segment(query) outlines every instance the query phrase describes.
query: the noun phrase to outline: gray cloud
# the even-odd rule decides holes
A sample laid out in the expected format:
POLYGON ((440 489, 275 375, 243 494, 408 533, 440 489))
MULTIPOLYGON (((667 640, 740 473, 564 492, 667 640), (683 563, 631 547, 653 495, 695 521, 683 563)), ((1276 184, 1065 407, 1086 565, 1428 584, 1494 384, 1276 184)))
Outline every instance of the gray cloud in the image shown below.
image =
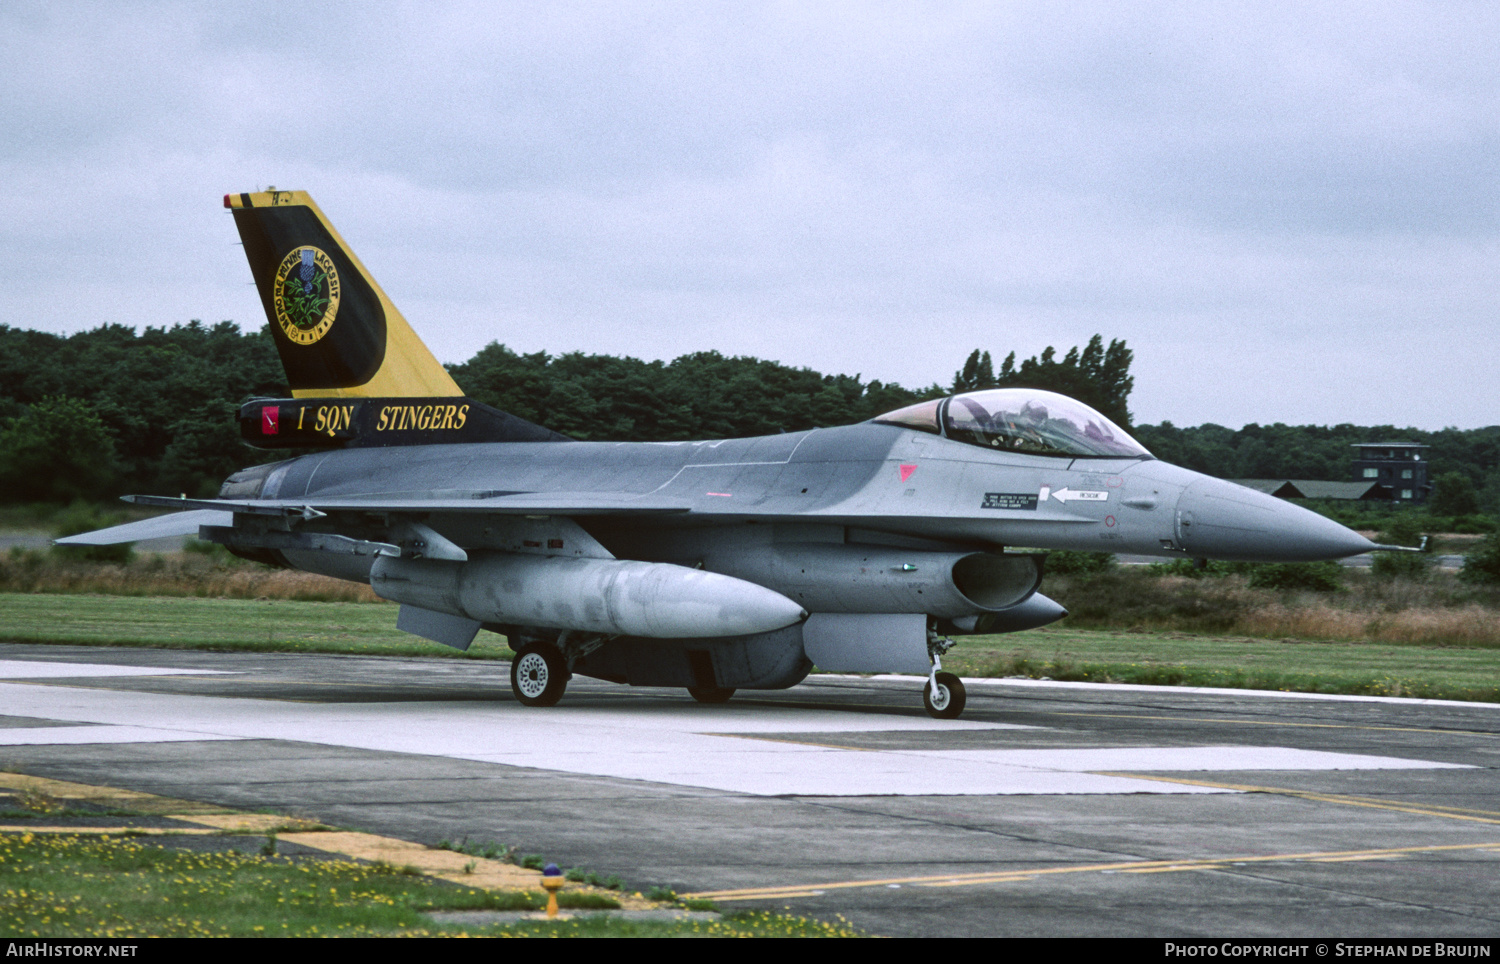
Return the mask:
POLYGON ((1081 343, 1097 330, 1136 349, 1136 413, 1143 419, 1491 425, 1500 321, 1496 314, 1499 15, 1479 5, 1331 5, 1295 13, 1270 6, 840 5, 141 5, 113 8, 9 5, 0 16, 0 197, 0 322, 58 330, 227 318, 258 325, 260 312, 218 195, 273 184, 310 190, 442 358, 461 360, 492 339, 526 351, 599 351, 661 358, 708 348, 913 384, 946 381, 972 347, 1023 354, 1081 343))

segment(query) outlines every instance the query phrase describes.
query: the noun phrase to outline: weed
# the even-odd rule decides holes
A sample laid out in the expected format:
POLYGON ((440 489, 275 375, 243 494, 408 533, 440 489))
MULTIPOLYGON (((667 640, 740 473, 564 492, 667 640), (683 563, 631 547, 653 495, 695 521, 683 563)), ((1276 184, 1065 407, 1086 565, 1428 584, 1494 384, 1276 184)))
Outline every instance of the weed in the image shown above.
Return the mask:
POLYGON ((371 862, 370 866, 384 873, 406 876, 423 876, 422 871, 411 865, 395 865, 383 860, 376 860, 371 862))
POLYGON ((1279 590, 1306 590, 1320 592, 1333 592, 1341 589, 1343 569, 1337 562, 1325 561, 1305 563, 1263 563, 1252 568, 1248 581, 1249 587, 1279 590))
POLYGON ((16 801, 21 808, 34 814, 55 814, 63 812, 66 808, 65 802, 49 795, 35 790, 27 789, 17 795, 16 801))
POLYGON ((1492 532, 1469 551, 1459 578, 1469 584, 1492 586, 1500 585, 1500 532, 1492 532))
POLYGON ((456 842, 445 838, 440 840, 434 845, 434 849, 445 850, 483 858, 508 862, 514 862, 514 846, 491 843, 470 843, 466 837, 456 842))
POLYGON ((624 881, 616 875, 611 874, 606 876, 580 867, 576 867, 565 870, 565 878, 570 881, 585 883, 592 886, 610 890, 621 890, 625 889, 624 881))
POLYGON ((1426 553, 1382 552, 1374 555, 1371 567, 1372 574, 1387 580, 1401 578, 1412 580, 1426 580, 1431 572, 1432 557, 1426 553))
POLYGON ((1116 566, 1115 556, 1109 553, 1058 550, 1047 553, 1045 564, 1045 571, 1058 575, 1087 576, 1110 571, 1116 566))
POLYGON ((560 907, 569 909, 590 910, 602 910, 619 909, 621 905, 618 900, 601 894, 563 890, 558 893, 558 902, 560 907))

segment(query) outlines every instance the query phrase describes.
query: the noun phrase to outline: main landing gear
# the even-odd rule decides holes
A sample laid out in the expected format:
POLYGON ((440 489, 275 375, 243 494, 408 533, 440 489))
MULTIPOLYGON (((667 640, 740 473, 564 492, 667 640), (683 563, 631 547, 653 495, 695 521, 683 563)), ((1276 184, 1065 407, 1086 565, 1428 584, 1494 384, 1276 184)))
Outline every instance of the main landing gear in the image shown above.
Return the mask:
POLYGON ((961 715, 966 703, 966 691, 961 681, 955 674, 942 671, 941 656, 954 645, 953 640, 938 635, 935 630, 929 629, 928 648, 932 665, 923 695, 924 704, 929 716, 940 719, 956 719, 961 715))
POLYGON ((546 643, 533 643, 522 647, 513 658, 511 664, 511 683, 514 694, 518 701, 527 706, 553 706, 562 698, 570 674, 565 659, 556 647, 546 643))
POLYGON ((688 687, 688 692, 697 702, 707 704, 720 704, 728 702, 735 692, 735 688, 715 687, 688 687))
POLYGON ((581 659, 603 646, 611 638, 600 634, 564 630, 554 641, 532 637, 516 649, 511 665, 511 681, 513 693, 518 701, 527 706, 553 706, 560 700, 572 675, 572 667, 581 659))

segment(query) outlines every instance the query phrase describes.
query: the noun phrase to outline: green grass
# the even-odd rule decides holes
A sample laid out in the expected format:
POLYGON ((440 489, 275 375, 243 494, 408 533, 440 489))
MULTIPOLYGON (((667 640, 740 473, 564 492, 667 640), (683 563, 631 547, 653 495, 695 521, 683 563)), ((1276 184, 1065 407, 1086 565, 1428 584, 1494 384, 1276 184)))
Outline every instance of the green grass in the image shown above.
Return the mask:
POLYGON ((518 936, 860 936, 848 927, 774 914, 733 915, 713 921, 639 922, 593 916, 558 922, 532 921, 479 928, 439 924, 424 916, 424 911, 535 909, 542 901, 540 894, 488 892, 415 876, 393 867, 340 860, 272 858, 233 851, 196 852, 125 838, 22 833, 0 836, 0 932, 10 937, 88 937, 103 938, 277 936, 456 936, 467 934, 518 936))
POLYGON ((989 677, 1020 676, 1063 680, 1222 687, 1500 702, 1500 651, 1491 648, 1427 646, 1360 641, 1278 639, 1165 632, 1129 632, 1048 628, 1007 635, 963 637, 943 660, 944 668, 962 675, 989 677))
POLYGON ((716 919, 675 922, 654 922, 632 921, 610 916, 585 916, 562 922, 528 921, 488 931, 498 936, 533 937, 551 936, 564 937, 783 937, 822 938, 867 936, 845 922, 833 923, 761 911, 739 911, 726 914, 716 919))
POLYGON ((229 851, 203 853, 173 849, 132 839, 22 834, 0 837, 0 931, 12 936, 97 937, 317 936, 336 933, 352 936, 375 936, 428 928, 422 910, 486 908, 496 903, 487 892, 417 878, 390 867, 334 860, 290 860, 229 851))
POLYGON ((396 630, 396 605, 261 600, 0 593, 0 641, 84 645, 123 645, 221 651, 311 652, 497 659, 509 659, 510 652, 503 637, 483 632, 465 653, 396 630))

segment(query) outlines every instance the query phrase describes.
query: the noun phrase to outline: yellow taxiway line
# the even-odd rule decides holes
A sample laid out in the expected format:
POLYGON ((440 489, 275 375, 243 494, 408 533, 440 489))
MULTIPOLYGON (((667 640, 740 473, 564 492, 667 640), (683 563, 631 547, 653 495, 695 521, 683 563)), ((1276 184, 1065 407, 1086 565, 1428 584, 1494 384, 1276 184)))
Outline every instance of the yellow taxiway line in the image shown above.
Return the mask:
POLYGON ((1346 729, 1351 730, 1481 736, 1493 738, 1500 735, 1493 731, 1479 731, 1456 729, 1426 728, 1357 724, 1338 724, 1218 717, 1199 718, 1192 717, 1133 714, 1115 714, 1094 712, 1037 710, 1032 712, 1042 715, 1089 717, 1115 719, 1205 723, 1227 725, 1244 725, 1289 728, 1346 729))
POLYGON ((1316 852, 1150 861, 1142 860, 1059 867, 1031 868, 983 873, 889 878, 873 880, 828 882, 733 890, 711 891, 679 895, 685 898, 724 901, 777 899, 817 895, 826 891, 898 886, 953 887, 1026 881, 1039 877, 1084 873, 1155 873, 1228 869, 1240 865, 1291 862, 1341 862, 1392 858, 1409 854, 1457 851, 1486 851, 1498 845, 1494 842, 1472 844, 1436 845, 1349 851, 1316 852))
POLYGON ((1100 771, 1100 775, 1229 790, 1250 793, 1261 793, 1295 797, 1312 801, 1376 809, 1382 809, 1411 814, 1500 825, 1500 812, 1435 804, 1426 804, 1323 792, 1255 785, 1247 785, 1121 772, 1113 773, 1100 771))

